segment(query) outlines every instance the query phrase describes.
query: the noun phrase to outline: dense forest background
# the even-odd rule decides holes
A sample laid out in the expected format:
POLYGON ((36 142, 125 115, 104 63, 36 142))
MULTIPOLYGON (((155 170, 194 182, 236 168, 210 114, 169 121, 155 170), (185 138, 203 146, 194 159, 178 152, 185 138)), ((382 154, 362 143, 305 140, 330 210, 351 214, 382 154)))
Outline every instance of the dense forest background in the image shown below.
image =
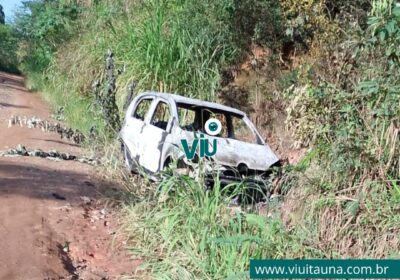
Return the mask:
POLYGON ((94 125, 102 136, 105 153, 108 157, 112 144, 94 97, 93 82, 105 87, 104 58, 107 50, 113 51, 117 78, 116 94, 121 116, 129 84, 136 83, 135 91, 155 89, 223 103, 237 107, 249 113, 267 140, 286 163, 273 182, 275 191, 286 197, 278 212, 267 218, 261 213, 232 214, 217 193, 213 198, 200 192, 198 183, 185 178, 170 177, 159 189, 176 188, 176 195, 164 197, 154 195, 143 199, 149 188, 147 183, 130 188, 139 198, 132 199, 124 208, 134 253, 149 260, 144 271, 166 279, 224 279, 228 277, 246 277, 250 258, 303 258, 310 257, 337 258, 370 258, 399 257, 400 234, 400 4, 393 0, 220 0, 182 0, 110 1, 35 0, 24 1, 12 22, 5 24, 0 12, 0 69, 24 74, 31 89, 41 91, 55 107, 62 107, 69 124, 87 134, 94 125))

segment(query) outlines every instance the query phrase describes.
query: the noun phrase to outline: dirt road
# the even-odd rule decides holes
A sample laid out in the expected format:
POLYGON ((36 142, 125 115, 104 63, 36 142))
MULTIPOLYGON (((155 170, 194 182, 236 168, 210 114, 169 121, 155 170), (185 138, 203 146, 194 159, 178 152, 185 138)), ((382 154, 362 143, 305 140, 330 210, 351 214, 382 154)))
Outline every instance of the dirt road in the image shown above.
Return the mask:
MULTIPOLYGON (((137 262, 131 259, 123 250, 123 243, 118 237, 116 242, 112 242, 118 227, 111 211, 98 202, 98 185, 92 167, 78 162, 65 161, 55 162, 47 159, 28 157, 0 157, 0 280, 31 279, 118 279, 118 275, 132 272, 137 262)), ((8 128, 7 121, 12 115, 35 116, 49 120, 50 110, 37 94, 28 91, 24 88, 22 78, 0 72, 0 151, 22 144, 28 148, 39 148, 46 151, 53 150, 79 155, 85 153, 82 149, 71 142, 61 139, 56 133, 45 133, 39 129, 15 126, 8 128)))

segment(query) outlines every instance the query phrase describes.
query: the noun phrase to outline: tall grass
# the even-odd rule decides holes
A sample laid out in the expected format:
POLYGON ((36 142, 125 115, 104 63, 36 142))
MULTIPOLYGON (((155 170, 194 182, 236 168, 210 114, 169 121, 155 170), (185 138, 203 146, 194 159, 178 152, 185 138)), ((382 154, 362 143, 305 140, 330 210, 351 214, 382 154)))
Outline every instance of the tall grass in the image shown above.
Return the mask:
POLYGON ((134 255, 144 257, 145 263, 140 269, 148 273, 155 279, 248 279, 249 263, 251 258, 260 259, 302 257, 324 257, 323 252, 313 246, 313 236, 308 235, 306 231, 298 230, 294 232, 287 231, 281 221, 277 212, 269 217, 252 213, 243 212, 240 208, 231 208, 227 206, 232 197, 226 194, 217 181, 212 190, 206 191, 201 183, 195 181, 188 177, 169 177, 161 183, 154 197, 145 200, 135 205, 127 205, 125 209, 127 216, 127 230, 131 236, 130 249, 134 255))
POLYGON ((61 80, 61 77, 57 77, 57 80, 44 79, 44 75, 32 73, 27 77, 26 86, 31 90, 40 90, 44 98, 51 106, 55 110, 61 107, 64 108, 63 113, 65 118, 67 119, 68 125, 85 133, 87 133, 93 128, 97 129, 101 141, 102 135, 105 135, 104 130, 104 122, 95 105, 90 97, 80 95, 75 92, 67 90, 72 87, 71 82, 66 80, 61 80))
POLYGON ((126 37, 118 47, 132 50, 124 55, 124 59, 128 62, 128 75, 137 80, 139 88, 153 89, 168 92, 176 92, 194 97, 210 100, 214 100, 219 79, 218 68, 223 62, 224 46, 218 46, 215 38, 210 34, 205 35, 193 34, 185 28, 178 15, 168 14, 168 8, 176 8, 164 1, 155 1, 148 8, 147 16, 132 26, 132 22, 126 22, 126 37))
MULTIPOLYGON (((85 5, 80 5, 70 0, 62 0, 49 3, 42 1, 25 4, 25 14, 21 14, 16 22, 19 30, 28 30, 21 48, 21 56, 26 74, 43 74, 58 90, 47 96, 63 93, 54 99, 65 98, 62 102, 68 107, 67 94, 74 94, 92 97, 91 85, 94 80, 103 80, 104 55, 109 48, 115 55, 114 60, 118 69, 125 69, 117 79, 117 101, 121 108, 125 100, 127 86, 134 81, 136 85, 136 91, 153 90, 176 93, 205 100, 215 100, 220 86, 220 72, 239 60, 249 44, 261 36, 260 30, 278 32, 271 20, 279 17, 279 6, 273 1, 268 1, 262 5, 257 4, 248 11, 235 0, 217 1, 174 0, 126 1, 98 1, 85 5), (30 26, 44 26, 39 31, 30 26), (261 16, 269 19, 265 23, 261 16)), ((276 41, 276 36, 262 37, 264 43, 270 39, 276 41)), ((251 4, 252 0, 245 2, 251 4)))
MULTIPOLYGON (((80 17, 67 25, 69 32, 81 33, 72 40, 67 40, 52 53, 47 51, 42 55, 40 49, 32 49, 29 58, 35 61, 35 57, 46 55, 46 67, 41 71, 31 67, 25 67, 28 76, 37 83, 36 87, 46 92, 46 96, 51 103, 64 106, 68 120, 73 126, 87 130, 93 122, 97 122, 97 116, 92 114, 85 116, 84 111, 92 112, 93 95, 91 84, 96 80, 102 81, 104 77, 104 55, 109 49, 113 52, 117 70, 124 69, 117 79, 117 101, 121 109, 125 101, 127 85, 135 81, 137 92, 148 90, 171 92, 207 100, 215 100, 220 78, 220 70, 238 57, 239 52, 231 31, 227 26, 229 18, 229 11, 223 4, 205 1, 198 5, 193 1, 175 1, 153 0, 145 2, 127 2, 116 4, 103 1, 85 8, 80 7, 80 17), (44 83, 39 82, 37 78, 39 74, 44 83), (82 106, 90 108, 77 109, 82 106)), ((58 13, 59 6, 54 13, 58 13)), ((34 64, 31 60, 28 65, 34 64)))

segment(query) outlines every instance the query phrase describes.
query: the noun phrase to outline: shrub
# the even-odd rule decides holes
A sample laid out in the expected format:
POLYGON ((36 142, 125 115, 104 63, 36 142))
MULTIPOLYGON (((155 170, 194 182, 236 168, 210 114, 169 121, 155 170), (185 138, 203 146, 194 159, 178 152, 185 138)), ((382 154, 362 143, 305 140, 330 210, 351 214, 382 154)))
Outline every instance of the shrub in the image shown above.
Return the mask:
POLYGON ((313 217, 314 222, 319 225, 319 232, 323 249, 344 255, 348 254, 359 257, 382 257, 395 256, 400 245, 397 241, 390 239, 381 240, 377 237, 398 233, 398 228, 393 228, 393 222, 399 219, 394 202, 398 199, 398 187, 400 175, 400 139, 399 128, 400 124, 399 65, 397 50, 394 46, 399 44, 398 22, 400 14, 400 9, 393 1, 373 1, 373 9, 368 21, 368 27, 360 34, 359 29, 336 46, 336 54, 341 53, 334 62, 333 77, 322 74, 315 78, 313 64, 306 67, 298 86, 294 86, 288 90, 288 98, 291 103, 288 109, 288 125, 300 142, 314 151, 313 161, 306 172, 310 179, 306 182, 302 181, 302 187, 312 190, 314 202, 320 200, 319 209, 309 209, 310 204, 306 204, 308 217, 313 217), (360 240, 367 238, 366 243, 360 240), (323 221, 330 220, 329 224, 323 221))
POLYGON ((9 25, 1 24, 0 22, 0 39, 1 37, 0 44, 0 70, 9 72, 18 73, 17 67, 18 63, 17 58, 15 46, 17 41, 11 27, 9 25))

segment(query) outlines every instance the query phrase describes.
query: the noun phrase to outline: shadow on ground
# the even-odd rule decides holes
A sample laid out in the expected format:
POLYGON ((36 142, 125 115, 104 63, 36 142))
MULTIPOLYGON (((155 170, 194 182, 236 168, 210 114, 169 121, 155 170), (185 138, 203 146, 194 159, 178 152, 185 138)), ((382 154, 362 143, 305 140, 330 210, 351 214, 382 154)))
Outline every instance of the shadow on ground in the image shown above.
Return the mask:
POLYGON ((0 108, 1 106, 4 107, 10 107, 24 109, 28 109, 31 107, 25 106, 20 106, 12 104, 0 102, 0 108))
POLYGON ((25 162, 23 163, 0 160, 0 195, 18 195, 41 199, 50 199, 67 200, 71 202, 80 200, 80 196, 86 195, 91 197, 96 196, 96 188, 94 183, 87 174, 83 173, 67 171, 51 169, 35 165, 25 162))
POLYGON ((80 145, 72 143, 69 143, 64 141, 48 139, 33 138, 29 138, 32 140, 36 140, 43 141, 47 142, 60 144, 69 146, 74 147, 81 147, 80 145))

